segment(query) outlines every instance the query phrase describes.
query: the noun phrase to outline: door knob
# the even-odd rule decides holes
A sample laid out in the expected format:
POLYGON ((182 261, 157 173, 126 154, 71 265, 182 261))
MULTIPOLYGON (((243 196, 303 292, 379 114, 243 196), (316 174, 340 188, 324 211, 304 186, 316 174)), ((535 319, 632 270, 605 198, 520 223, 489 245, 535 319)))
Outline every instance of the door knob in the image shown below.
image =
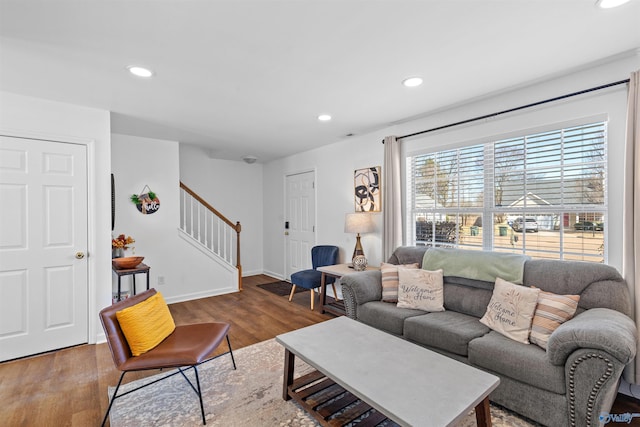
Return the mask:
POLYGON ((80 252, 76 252, 75 257, 77 259, 83 259, 85 256, 84 252, 78 251, 80 252))

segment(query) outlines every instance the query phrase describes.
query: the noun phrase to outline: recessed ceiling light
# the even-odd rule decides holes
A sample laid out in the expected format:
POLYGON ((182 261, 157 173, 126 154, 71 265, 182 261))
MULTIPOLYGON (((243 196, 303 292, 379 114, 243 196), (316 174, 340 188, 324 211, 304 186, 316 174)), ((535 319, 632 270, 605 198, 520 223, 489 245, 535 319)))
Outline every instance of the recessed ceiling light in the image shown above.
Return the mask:
POLYGON ((322 114, 318 116, 318 120, 321 121, 329 121, 333 118, 329 115, 327 114, 322 114))
POLYGON ((596 3, 597 6, 604 9, 613 8, 620 6, 630 1, 631 0, 597 0, 596 3))
POLYGON ((152 71, 146 68, 138 66, 128 66, 127 68, 131 74, 136 75, 134 76, 149 78, 147 77, 151 77, 155 74, 152 71))
POLYGON ((407 87, 415 87, 419 86, 423 83, 423 79, 419 77, 411 77, 402 81, 402 84, 407 87))

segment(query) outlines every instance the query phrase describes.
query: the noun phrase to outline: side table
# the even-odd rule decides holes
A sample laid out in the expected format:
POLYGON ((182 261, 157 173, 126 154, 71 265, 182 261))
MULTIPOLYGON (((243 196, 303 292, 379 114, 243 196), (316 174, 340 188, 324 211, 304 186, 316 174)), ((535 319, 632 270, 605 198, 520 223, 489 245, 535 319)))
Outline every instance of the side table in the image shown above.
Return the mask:
MULTIPOLYGON (((346 312, 344 306, 344 301, 340 300, 337 300, 337 294, 334 302, 327 304, 326 297, 326 276, 333 277, 339 279, 344 276, 350 274, 357 273, 357 271, 352 268, 351 263, 346 264, 339 264, 319 267, 316 269, 322 273, 321 280, 321 313, 328 312, 338 316, 346 315, 346 312)), ((372 267, 368 266, 365 270, 379 270, 379 267, 372 267)))
POLYGON ((136 267, 128 269, 118 269, 112 266, 112 270, 117 276, 118 284, 117 301, 121 301, 121 280, 122 276, 132 275, 132 291, 133 295, 136 295, 136 287, 135 274, 146 274, 146 289, 149 290, 150 286, 149 271, 150 267, 143 263, 139 263, 136 267))

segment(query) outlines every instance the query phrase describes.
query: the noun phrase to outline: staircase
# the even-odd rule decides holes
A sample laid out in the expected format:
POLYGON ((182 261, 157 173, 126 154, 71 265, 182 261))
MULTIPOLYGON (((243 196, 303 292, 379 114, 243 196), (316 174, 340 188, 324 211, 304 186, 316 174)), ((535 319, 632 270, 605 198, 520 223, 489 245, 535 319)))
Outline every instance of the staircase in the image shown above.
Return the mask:
POLYGON ((238 290, 242 291, 242 269, 240 259, 240 238, 241 226, 240 222, 233 223, 180 181, 180 229, 182 236, 218 262, 223 263, 229 267, 237 270, 238 278, 238 290))

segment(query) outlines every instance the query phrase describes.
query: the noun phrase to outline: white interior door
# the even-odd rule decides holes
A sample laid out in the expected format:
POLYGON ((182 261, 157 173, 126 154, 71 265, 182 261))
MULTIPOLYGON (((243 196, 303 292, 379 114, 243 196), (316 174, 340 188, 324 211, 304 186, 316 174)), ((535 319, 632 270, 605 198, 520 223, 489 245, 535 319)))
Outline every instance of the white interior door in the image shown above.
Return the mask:
POLYGON ((0 361, 16 358, 87 342, 88 338, 88 303, 87 299, 88 265, 85 253, 87 249, 87 168, 86 147, 82 145, 0 136, 0 361))
POLYGON ((286 251, 286 279, 290 280, 291 274, 297 271, 311 268, 311 249, 315 243, 315 172, 306 172, 301 174, 287 175, 286 180, 286 207, 285 229, 286 251))

